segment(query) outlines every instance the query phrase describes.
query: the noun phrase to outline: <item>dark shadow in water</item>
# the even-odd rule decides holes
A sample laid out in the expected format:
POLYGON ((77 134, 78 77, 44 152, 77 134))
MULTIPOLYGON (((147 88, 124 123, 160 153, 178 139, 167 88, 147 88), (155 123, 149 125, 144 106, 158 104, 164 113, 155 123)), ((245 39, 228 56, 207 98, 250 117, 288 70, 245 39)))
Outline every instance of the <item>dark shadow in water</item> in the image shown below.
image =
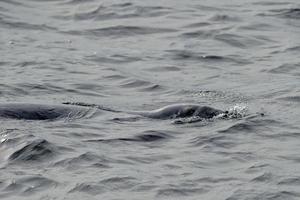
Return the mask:
POLYGON ((268 16, 272 17, 272 16, 281 18, 290 19, 300 19, 300 8, 287 8, 283 9, 277 9, 271 10, 267 13, 263 13, 257 14, 260 16, 268 16))
POLYGON ((76 30, 62 31, 62 33, 66 34, 75 35, 79 35, 93 37, 99 38, 100 37, 107 37, 114 38, 127 37, 141 35, 152 34, 165 33, 170 32, 174 32, 178 31, 174 29, 162 28, 149 27, 143 26, 144 27, 138 26, 133 26, 115 25, 117 26, 112 26, 103 28, 99 28, 82 30, 76 30))
POLYGON ((287 74, 295 76, 300 76, 300 63, 285 63, 287 64, 283 64, 279 66, 268 71, 269 73, 278 74, 287 74))
POLYGON ((85 142, 107 143, 116 142, 156 142, 171 139, 169 138, 174 138, 171 135, 162 131, 146 131, 141 134, 136 135, 133 137, 119 138, 105 139, 101 139, 85 140, 85 142))

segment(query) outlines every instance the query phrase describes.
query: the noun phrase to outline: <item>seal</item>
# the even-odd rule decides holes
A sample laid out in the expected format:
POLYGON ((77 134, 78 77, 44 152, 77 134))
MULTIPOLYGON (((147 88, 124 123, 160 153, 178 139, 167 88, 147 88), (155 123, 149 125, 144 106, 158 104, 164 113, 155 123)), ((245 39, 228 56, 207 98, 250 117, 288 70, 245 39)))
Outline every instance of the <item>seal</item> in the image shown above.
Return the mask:
POLYGON ((97 108, 97 112, 104 111, 117 112, 122 112, 135 115, 139 115, 145 117, 156 119, 172 119, 193 117, 197 117, 203 119, 209 119, 226 112, 211 107, 194 104, 175 104, 163 107, 155 110, 147 111, 119 111, 104 107, 91 104, 79 103, 67 103, 56 105, 41 104, 23 103, 2 103, 0 106, 0 117, 3 118, 19 119, 30 120, 50 120, 62 118, 67 118, 80 117, 84 116, 88 114, 92 108, 97 108))
POLYGON ((0 117, 3 118, 17 119, 32 120, 51 120, 61 118, 70 118, 78 116, 82 116, 86 115, 89 111, 90 109, 86 107, 82 107, 73 105, 50 105, 44 104, 22 103, 1 103, 0 106, 0 117))
POLYGON ((181 118, 196 117, 204 119, 209 119, 219 115, 226 112, 211 107, 198 105, 196 104, 173 104, 155 110, 149 111, 128 111, 127 113, 139 115, 150 118, 159 119, 174 119, 181 118))

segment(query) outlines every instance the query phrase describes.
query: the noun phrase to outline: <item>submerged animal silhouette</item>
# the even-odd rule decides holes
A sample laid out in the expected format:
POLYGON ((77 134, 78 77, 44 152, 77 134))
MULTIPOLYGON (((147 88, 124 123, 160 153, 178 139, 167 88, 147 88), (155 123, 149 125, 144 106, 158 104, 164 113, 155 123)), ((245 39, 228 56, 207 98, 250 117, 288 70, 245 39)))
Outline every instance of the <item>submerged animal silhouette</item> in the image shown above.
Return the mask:
POLYGON ((197 117, 205 119, 209 119, 214 117, 220 114, 226 112, 206 106, 202 106, 195 104, 176 104, 163 107, 155 110, 147 111, 118 111, 111 109, 104 108, 99 106, 79 103, 66 103, 58 105, 37 104, 29 103, 2 103, 0 106, 0 117, 3 118, 21 119, 28 120, 51 120, 55 119, 80 116, 84 116, 93 108, 97 108, 96 112, 105 111, 119 112, 123 112, 131 114, 138 115, 145 117, 157 119, 171 119, 191 117, 197 117))

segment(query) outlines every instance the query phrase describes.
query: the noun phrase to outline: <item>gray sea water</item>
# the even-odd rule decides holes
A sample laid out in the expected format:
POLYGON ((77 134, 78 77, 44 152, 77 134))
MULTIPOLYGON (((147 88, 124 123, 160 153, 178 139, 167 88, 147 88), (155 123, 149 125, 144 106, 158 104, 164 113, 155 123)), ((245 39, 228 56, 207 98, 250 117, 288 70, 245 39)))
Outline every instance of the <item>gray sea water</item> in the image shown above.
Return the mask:
POLYGON ((171 120, 137 118, 125 113, 103 112, 99 115, 75 119, 65 119, 50 121, 40 121, 0 119, 0 199, 115 199, 200 199, 223 200, 280 200, 300 199, 300 38, 300 4, 298 0, 186 0, 136 1, 116 0, 112 1, 90 0, 0 0, 0 103, 14 102, 56 104, 67 102, 81 102, 99 105, 120 110, 149 110, 176 103, 195 103, 225 110, 234 110, 243 116, 235 119, 219 119, 190 123, 178 124, 171 120))

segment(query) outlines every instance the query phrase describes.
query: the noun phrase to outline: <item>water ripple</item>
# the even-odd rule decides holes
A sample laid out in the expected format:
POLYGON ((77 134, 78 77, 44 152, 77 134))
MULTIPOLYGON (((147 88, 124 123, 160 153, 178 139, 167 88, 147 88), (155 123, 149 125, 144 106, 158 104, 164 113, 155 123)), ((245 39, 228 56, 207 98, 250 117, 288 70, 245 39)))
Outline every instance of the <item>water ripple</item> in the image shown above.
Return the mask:
POLYGON ((291 102, 300 103, 300 95, 296 95, 294 96, 286 96, 278 98, 280 100, 291 102))
POLYGON ((230 138, 228 136, 222 135, 217 134, 217 135, 199 136, 193 139, 191 143, 192 145, 197 146, 202 146, 206 147, 211 146, 214 148, 214 147, 229 148, 235 147, 237 144, 230 138))
POLYGON ((86 168, 90 167, 95 168, 93 167, 102 168, 108 168, 109 166, 109 160, 105 157, 96 155, 90 152, 88 152, 81 154, 81 155, 70 158, 66 158, 58 161, 53 164, 54 167, 64 167, 68 169, 69 170, 74 170, 82 168, 86 168))
MULTIPOLYGON (((260 119, 248 120, 246 119, 241 122, 239 121, 235 123, 227 128, 217 131, 220 133, 259 133, 264 131, 269 130, 268 127, 271 124, 279 126, 279 124, 284 125, 279 122, 275 120, 269 119, 260 119)), ((260 116, 258 115, 253 117, 256 118, 260 116)))
POLYGON ((300 196, 300 194, 295 192, 281 191, 276 191, 272 190, 266 191, 250 189, 250 190, 243 189, 239 189, 235 191, 230 197, 226 198, 226 200, 230 200, 251 199, 260 199, 271 200, 292 199, 298 199, 300 196))
POLYGON ((175 187, 171 188, 159 189, 157 193, 157 197, 162 198, 171 197, 176 198, 181 197, 181 198, 185 197, 196 196, 207 192, 207 190, 203 188, 188 188, 178 187, 175 187))
POLYGON ((285 18, 296 19, 300 19, 300 8, 289 8, 291 9, 286 9, 272 10, 272 12, 276 13, 277 16, 285 18))
POLYGON ((49 160, 49 158, 54 157, 56 153, 56 148, 55 146, 44 139, 37 139, 32 141, 31 141, 27 144, 18 150, 17 150, 9 156, 10 161, 15 162, 40 162, 43 160, 49 160))
POLYGON ((254 38, 244 36, 233 34, 225 33, 221 33, 223 34, 217 34, 215 37, 215 39, 223 42, 233 47, 242 48, 242 49, 252 47, 256 47, 260 46, 264 44, 261 40, 254 38))
POLYGON ((92 2, 95 0, 66 0, 68 1, 61 3, 64 4, 72 4, 70 5, 75 4, 73 5, 88 3, 88 2, 92 2))
POLYGON ((75 106, 85 106, 91 112, 78 116, 79 120, 32 121, 4 119, 0 120, 0 199, 198 199, 250 200, 255 199, 300 199, 299 186, 300 141, 299 114, 300 90, 298 86, 300 74, 299 55, 300 51, 299 34, 300 9, 298 0, 196 1, 139 1, 117 0, 111 1, 89 0, 0 0, 0 81, 0 102, 26 102, 39 103, 66 102, 75 106), (157 120, 123 112, 117 110, 149 110, 174 103, 193 103, 231 111, 221 118, 190 124, 198 119, 185 118, 176 122, 186 124, 176 125, 169 120, 157 120), (236 109, 237 105, 246 105, 247 112, 236 109))
POLYGON ((64 16, 64 19, 72 18, 75 20, 90 20, 90 19, 103 21, 104 20, 132 18, 151 17, 156 17, 168 14, 170 12, 170 8, 158 6, 141 6, 135 5, 131 3, 126 3, 122 4, 116 4, 108 6, 101 5, 92 10, 84 12, 76 13, 72 16, 64 16))
POLYGON ((26 22, 13 21, 5 20, 1 18, 0 19, 0 24, 4 26, 5 27, 14 29, 27 30, 35 30, 52 31, 57 31, 57 28, 44 24, 34 24, 26 22))
POLYGON ((232 58, 228 56, 214 55, 204 54, 186 50, 169 50, 165 51, 169 54, 166 54, 173 59, 183 61, 181 60, 191 61, 210 62, 225 62, 240 63, 244 63, 244 61, 242 60, 237 60, 236 58, 232 58))
POLYGON ((85 142, 101 142, 105 143, 116 142, 124 141, 125 142, 156 142, 169 139, 173 137, 169 134, 162 131, 146 131, 141 134, 139 134, 133 137, 122 138, 104 139, 98 139, 88 140, 85 142))
POLYGON ((296 64, 288 63, 287 64, 283 64, 277 67, 270 70, 269 69, 269 73, 280 74, 289 74, 295 76, 300 76, 300 63, 294 63, 296 64))
POLYGON ((175 29, 163 28, 146 27, 145 25, 144 27, 138 26, 132 26, 116 25, 118 26, 113 26, 102 28, 91 29, 83 30, 75 30, 63 31, 62 33, 73 35, 79 35, 95 37, 109 37, 114 38, 127 37, 139 35, 155 34, 162 33, 175 32, 176 30, 175 29))
POLYGON ((40 175, 37 175, 33 176, 27 176, 20 178, 18 178, 5 186, 2 190, 2 194, 0 196, 5 196, 10 194, 11 196, 20 195, 28 195, 39 192, 48 190, 52 188, 54 188, 58 186, 57 182, 48 178, 44 177, 40 175))
POLYGON ((68 193, 82 192, 85 193, 92 195, 97 195, 103 193, 105 191, 103 187, 101 186, 103 185, 98 185, 97 183, 85 182, 86 183, 81 183, 76 185, 75 187, 68 191, 68 193))
POLYGON ((300 177, 296 177, 298 176, 294 177, 286 177, 279 181, 278 184, 279 185, 285 185, 298 186, 299 188, 300 184, 300 177))

